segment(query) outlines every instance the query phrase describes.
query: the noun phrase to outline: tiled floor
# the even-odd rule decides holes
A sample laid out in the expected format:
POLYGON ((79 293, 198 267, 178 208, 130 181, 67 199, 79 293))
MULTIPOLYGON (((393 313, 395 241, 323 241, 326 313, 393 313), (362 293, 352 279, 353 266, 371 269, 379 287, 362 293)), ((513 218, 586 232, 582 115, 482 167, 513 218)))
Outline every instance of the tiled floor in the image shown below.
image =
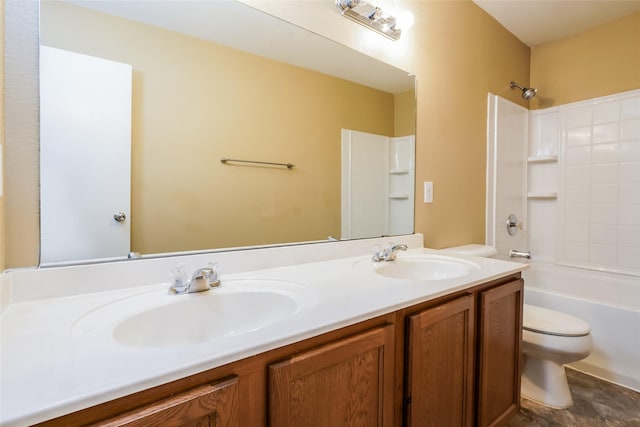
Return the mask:
POLYGON ((607 426, 640 427, 640 393, 607 382, 571 369, 566 368, 567 374, 574 402, 573 406, 564 410, 557 410, 544 407, 526 399, 522 399, 522 408, 518 416, 510 422, 509 427, 603 427, 607 426))

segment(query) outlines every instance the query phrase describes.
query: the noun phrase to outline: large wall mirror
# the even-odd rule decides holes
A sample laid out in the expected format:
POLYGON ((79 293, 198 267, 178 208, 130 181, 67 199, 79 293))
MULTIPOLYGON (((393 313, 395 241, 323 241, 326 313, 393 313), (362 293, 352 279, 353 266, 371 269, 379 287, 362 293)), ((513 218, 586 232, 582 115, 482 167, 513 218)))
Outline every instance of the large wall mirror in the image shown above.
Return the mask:
MULTIPOLYGON (((152 254, 325 240, 332 238, 372 237, 413 231, 413 143, 398 148, 397 138, 415 135, 415 81, 404 72, 240 3, 232 0, 201 1, 71 1, 45 0, 40 3, 41 155, 41 264, 67 262, 107 257, 126 257, 128 252, 152 254), (382 179, 405 179, 412 187, 382 197, 406 205, 402 225, 363 234, 346 235, 344 225, 345 196, 344 159, 361 154, 355 169, 386 163, 382 179), (345 154, 345 140, 361 134, 389 138, 389 152, 368 158, 370 150, 359 148, 345 154), (104 256, 98 249, 109 247, 110 236, 125 230, 126 248, 104 256), (219 161, 223 158, 290 164, 294 167, 219 161), (83 222, 97 214, 106 235, 83 222), (122 92, 126 101, 108 110, 102 109, 122 92), (124 186, 123 206, 111 193, 118 193, 117 186, 124 186), (124 78, 109 88, 107 81, 122 72, 124 78), (101 179, 87 177, 100 168, 107 169, 101 179), (123 150, 116 141, 121 136, 130 137, 123 150), (65 232, 63 222, 80 229, 65 232), (114 203, 100 211, 100 203, 114 203)), ((374 188, 364 186, 360 204, 374 188)), ((383 207, 390 215, 399 209, 396 205, 383 207)), ((393 193, 393 182, 385 187, 393 193)))

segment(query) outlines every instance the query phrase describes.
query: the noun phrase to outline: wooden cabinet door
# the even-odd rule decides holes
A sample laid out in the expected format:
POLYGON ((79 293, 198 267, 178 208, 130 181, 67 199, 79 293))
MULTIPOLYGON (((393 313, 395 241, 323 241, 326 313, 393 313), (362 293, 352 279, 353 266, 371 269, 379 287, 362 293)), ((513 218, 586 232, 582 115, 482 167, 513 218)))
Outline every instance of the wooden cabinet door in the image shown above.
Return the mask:
POLYGON ((516 414, 519 408, 520 392, 521 358, 520 353, 522 332, 523 279, 516 281, 482 292, 480 298, 479 353, 478 420, 478 427, 505 425, 512 416, 516 414))
POLYGON ((103 427, 114 427, 118 426, 135 427, 149 427, 153 426, 172 427, 238 427, 238 381, 236 376, 210 385, 201 386, 151 404, 136 410, 125 413, 92 425, 103 427))
POLYGON ((473 295, 468 295, 409 316, 406 371, 405 416, 408 425, 419 427, 471 426, 473 422, 474 364, 475 340, 474 333, 475 315, 473 295))
POLYGON ((394 381, 394 329, 391 324, 336 341, 308 351, 295 355, 289 359, 269 365, 269 425, 273 427, 313 426, 318 427, 391 427, 393 423, 394 381))

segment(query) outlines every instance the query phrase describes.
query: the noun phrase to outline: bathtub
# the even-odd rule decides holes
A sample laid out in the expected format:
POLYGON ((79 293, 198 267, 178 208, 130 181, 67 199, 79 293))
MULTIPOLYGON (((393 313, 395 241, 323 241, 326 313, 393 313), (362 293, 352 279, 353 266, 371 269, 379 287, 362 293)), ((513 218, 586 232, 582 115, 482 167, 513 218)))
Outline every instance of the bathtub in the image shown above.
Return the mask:
POLYGON ((525 283, 524 299, 526 303, 561 311, 583 319, 590 324, 593 341, 593 348, 589 357, 568 366, 635 390, 640 392, 640 277, 575 268, 543 263, 532 263, 530 269, 523 272, 525 283))

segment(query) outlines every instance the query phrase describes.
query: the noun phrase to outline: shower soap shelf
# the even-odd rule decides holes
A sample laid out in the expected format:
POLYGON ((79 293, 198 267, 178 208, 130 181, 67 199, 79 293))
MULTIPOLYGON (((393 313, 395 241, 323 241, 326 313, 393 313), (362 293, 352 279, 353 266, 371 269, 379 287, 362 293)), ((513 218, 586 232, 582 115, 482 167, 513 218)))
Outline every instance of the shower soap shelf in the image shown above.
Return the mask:
POLYGON ((537 199, 556 199, 557 197, 557 192, 529 192, 527 195, 528 198, 537 199))
POLYGON ((548 155, 544 156, 532 156, 528 157, 528 163, 532 164, 539 163, 554 163, 558 161, 558 156, 556 155, 548 155))

